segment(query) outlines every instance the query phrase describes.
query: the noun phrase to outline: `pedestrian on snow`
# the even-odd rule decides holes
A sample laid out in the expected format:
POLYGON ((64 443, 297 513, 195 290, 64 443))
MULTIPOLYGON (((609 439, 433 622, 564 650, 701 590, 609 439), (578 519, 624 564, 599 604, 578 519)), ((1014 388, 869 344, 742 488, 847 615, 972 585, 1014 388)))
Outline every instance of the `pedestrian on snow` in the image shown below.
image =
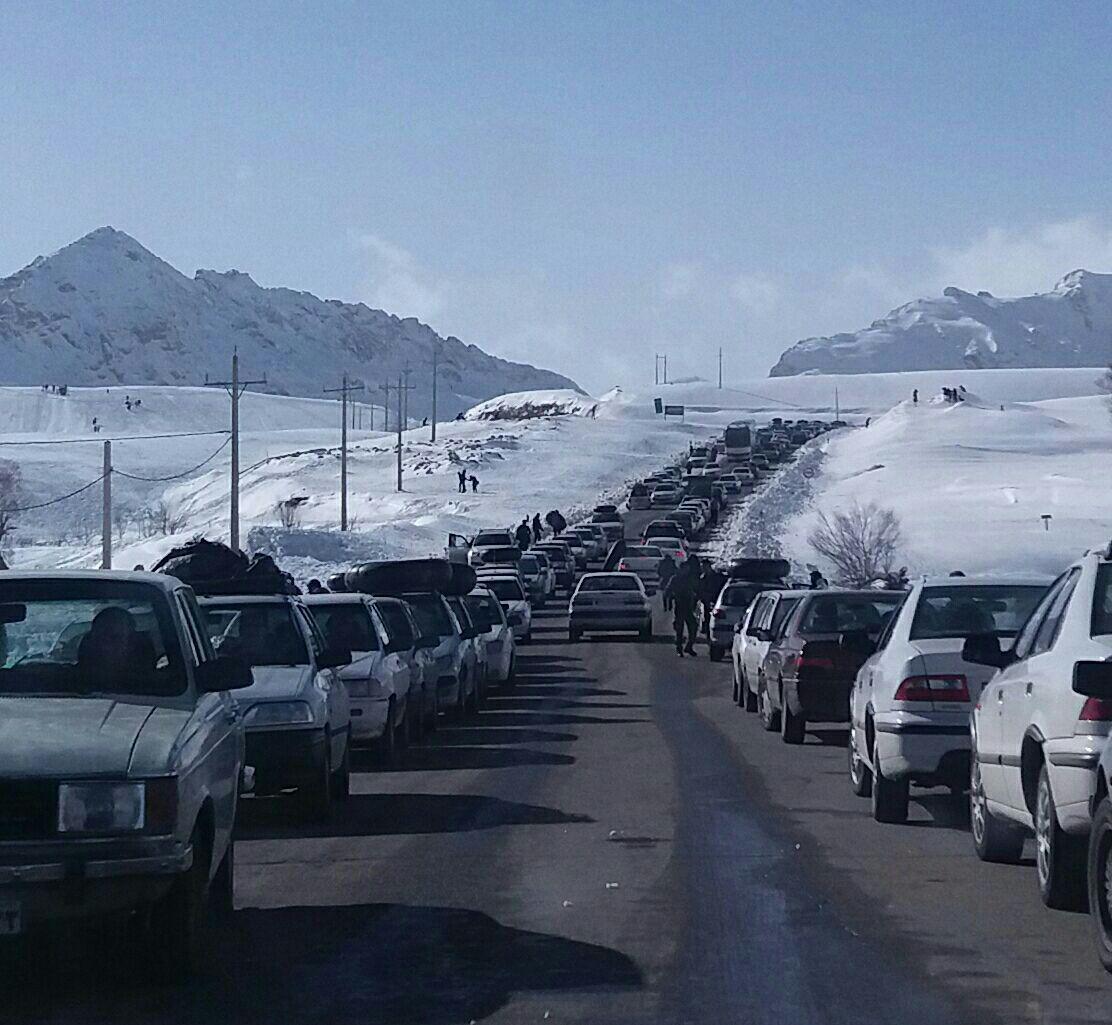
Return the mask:
POLYGON ((694 642, 698 632, 698 623, 696 611, 699 595, 699 587, 701 567, 697 555, 692 555, 677 571, 672 577, 665 591, 665 601, 671 600, 676 651, 681 657, 685 654, 695 655, 694 642))
POLYGON ((472 493, 477 493, 477 490, 479 482, 477 478, 474 474, 471 474, 469 478, 472 493))
POLYGON ((826 588, 829 584, 819 570, 813 569, 810 573, 810 589, 816 590, 826 588))
POLYGON ((666 612, 671 608, 672 601, 668 586, 677 571, 676 564, 671 554, 665 553, 658 564, 658 574, 660 586, 663 596, 663 604, 666 612))
POLYGON ((424 417, 422 421, 422 425, 423 427, 428 426, 428 417, 424 417))
POLYGON ((307 583, 307 592, 310 594, 324 594, 329 593, 328 589, 324 587, 319 579, 313 578, 307 583))
POLYGON ((137 398, 133 403, 133 408, 141 408, 141 399, 137 398))
POLYGON ((919 398, 919 394, 917 389, 913 389, 912 398, 913 404, 918 404, 919 398))
POLYGON ((563 532, 567 526, 567 522, 558 510, 550 510, 546 515, 545 520, 551 528, 554 536, 563 532))
POLYGON ((528 524, 528 518, 526 517, 521 522, 516 529, 515 534, 515 538, 518 548, 524 551, 530 547, 533 541, 532 532, 528 524))
POLYGON ((466 470, 461 470, 457 472, 458 480, 458 493, 466 493, 467 487, 467 474, 466 470))
POLYGON ((141 572, 145 571, 145 566, 141 563, 134 565, 133 572, 141 572))
POLYGON ((125 398, 125 405, 126 409, 130 412, 132 408, 132 403, 128 394, 125 398))
POLYGON ((532 522, 532 532, 535 540, 538 541, 542 539, 543 535, 543 527, 538 514, 534 514, 532 522))
POLYGON ((702 607, 702 629, 709 642, 710 634, 710 619, 713 608, 726 582, 726 576, 708 563, 705 567, 700 577, 699 590, 699 596, 702 607))
POLYGON ((871 417, 867 417, 865 422, 865 426, 867 429, 870 425, 871 421, 871 417))

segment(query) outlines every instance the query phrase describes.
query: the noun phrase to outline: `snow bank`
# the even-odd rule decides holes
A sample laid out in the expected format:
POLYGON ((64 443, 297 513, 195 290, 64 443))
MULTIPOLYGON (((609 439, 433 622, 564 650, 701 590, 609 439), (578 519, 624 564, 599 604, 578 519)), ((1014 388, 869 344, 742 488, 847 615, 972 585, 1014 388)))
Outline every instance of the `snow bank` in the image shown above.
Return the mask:
POLYGON ((464 414, 465 420, 472 421, 524 420, 566 415, 595 416, 599 402, 571 389, 515 392, 493 398, 475 406, 464 414))

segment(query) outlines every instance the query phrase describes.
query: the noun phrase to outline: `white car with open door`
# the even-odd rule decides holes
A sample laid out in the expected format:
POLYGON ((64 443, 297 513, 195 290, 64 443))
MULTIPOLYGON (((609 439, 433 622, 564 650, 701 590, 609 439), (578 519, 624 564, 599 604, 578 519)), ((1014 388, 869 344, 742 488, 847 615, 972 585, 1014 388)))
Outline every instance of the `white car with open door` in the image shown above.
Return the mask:
POLYGON ((732 657, 734 676, 734 700, 749 712, 756 713, 758 709, 759 675, 771 641, 787 616, 806 592, 776 590, 761 592, 747 608, 745 615, 735 630, 732 645, 732 657))
POLYGON ((882 822, 904 822, 907 817, 910 785, 949 788, 962 794, 969 779, 969 715, 993 669, 965 661, 961 652, 967 636, 992 632, 1011 640, 1044 593, 1049 581, 1041 579, 942 578, 918 580, 877 641, 877 649, 859 669, 851 695, 851 728, 849 742, 849 771, 851 786, 858 795, 873 797, 873 817, 882 822))
POLYGON ((1053 582, 1011 644, 1002 648, 997 634, 977 634, 965 640, 964 661, 1001 668, 983 690, 972 715, 971 822, 975 850, 983 860, 1019 862, 1025 836, 1035 832, 1038 889, 1045 903, 1050 907, 1079 908, 1085 900, 1086 854, 1097 765, 1112 726, 1112 702, 1090 688, 1090 676, 1112 657, 1112 562, 1104 551, 1087 553, 1053 582))

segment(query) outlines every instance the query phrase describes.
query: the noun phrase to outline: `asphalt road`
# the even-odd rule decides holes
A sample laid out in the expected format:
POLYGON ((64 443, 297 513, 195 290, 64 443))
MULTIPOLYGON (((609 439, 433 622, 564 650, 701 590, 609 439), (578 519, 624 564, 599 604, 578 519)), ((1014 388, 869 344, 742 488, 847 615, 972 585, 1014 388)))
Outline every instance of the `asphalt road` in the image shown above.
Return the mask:
POLYGON ((360 762, 352 797, 328 828, 299 826, 280 799, 247 801, 241 818, 235 918, 207 976, 182 989, 143 985, 131 948, 98 932, 37 945, 17 961, 0 963, 3 1018, 19 1022, 362 1023, 574 1022, 581 1023, 875 1023, 1108 1022, 1112 1017, 1112 987, 1091 950, 1086 916, 1046 911, 1038 901, 1032 869, 978 863, 958 807, 941 791, 916 802, 909 826, 878 826, 848 788, 843 730, 812 732, 803 748, 788 747, 730 702, 729 664, 675 656, 658 608, 656 644, 601 639, 569 644, 565 618, 555 609, 540 613, 514 690, 495 694, 469 723, 444 727, 431 742, 408 750, 396 772, 360 762))

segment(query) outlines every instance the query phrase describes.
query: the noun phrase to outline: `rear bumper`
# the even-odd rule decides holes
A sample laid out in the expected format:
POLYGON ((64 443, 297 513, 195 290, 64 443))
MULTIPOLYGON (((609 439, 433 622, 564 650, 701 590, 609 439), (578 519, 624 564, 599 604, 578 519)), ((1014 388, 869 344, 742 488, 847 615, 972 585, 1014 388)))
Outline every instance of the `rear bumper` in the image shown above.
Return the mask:
POLYGON ((1104 736, 1077 735, 1067 738, 1048 740, 1043 747, 1055 806, 1062 829, 1074 835, 1087 835, 1091 825, 1091 799, 1094 794, 1100 757, 1107 740, 1104 736))
POLYGON ((852 680, 809 680, 805 678, 797 681, 784 681, 784 699, 793 714, 800 715, 809 722, 822 722, 843 723, 849 721, 849 698, 852 687, 852 680))
POLYGON ((877 716, 874 721, 876 757, 884 776, 891 779, 907 778, 922 785, 965 786, 968 782, 970 739, 968 717, 952 713, 943 713, 933 716, 925 714, 896 712, 877 716))
POLYGON ((246 731, 246 763, 255 769, 255 793, 261 793, 304 785, 317 779, 326 751, 326 737, 323 729, 281 729, 273 730, 246 731))
POLYGON ((572 628, 585 631, 640 631, 651 624, 651 613, 641 610, 626 611, 622 610, 597 610, 593 611, 573 611, 569 616, 569 623, 572 628))

